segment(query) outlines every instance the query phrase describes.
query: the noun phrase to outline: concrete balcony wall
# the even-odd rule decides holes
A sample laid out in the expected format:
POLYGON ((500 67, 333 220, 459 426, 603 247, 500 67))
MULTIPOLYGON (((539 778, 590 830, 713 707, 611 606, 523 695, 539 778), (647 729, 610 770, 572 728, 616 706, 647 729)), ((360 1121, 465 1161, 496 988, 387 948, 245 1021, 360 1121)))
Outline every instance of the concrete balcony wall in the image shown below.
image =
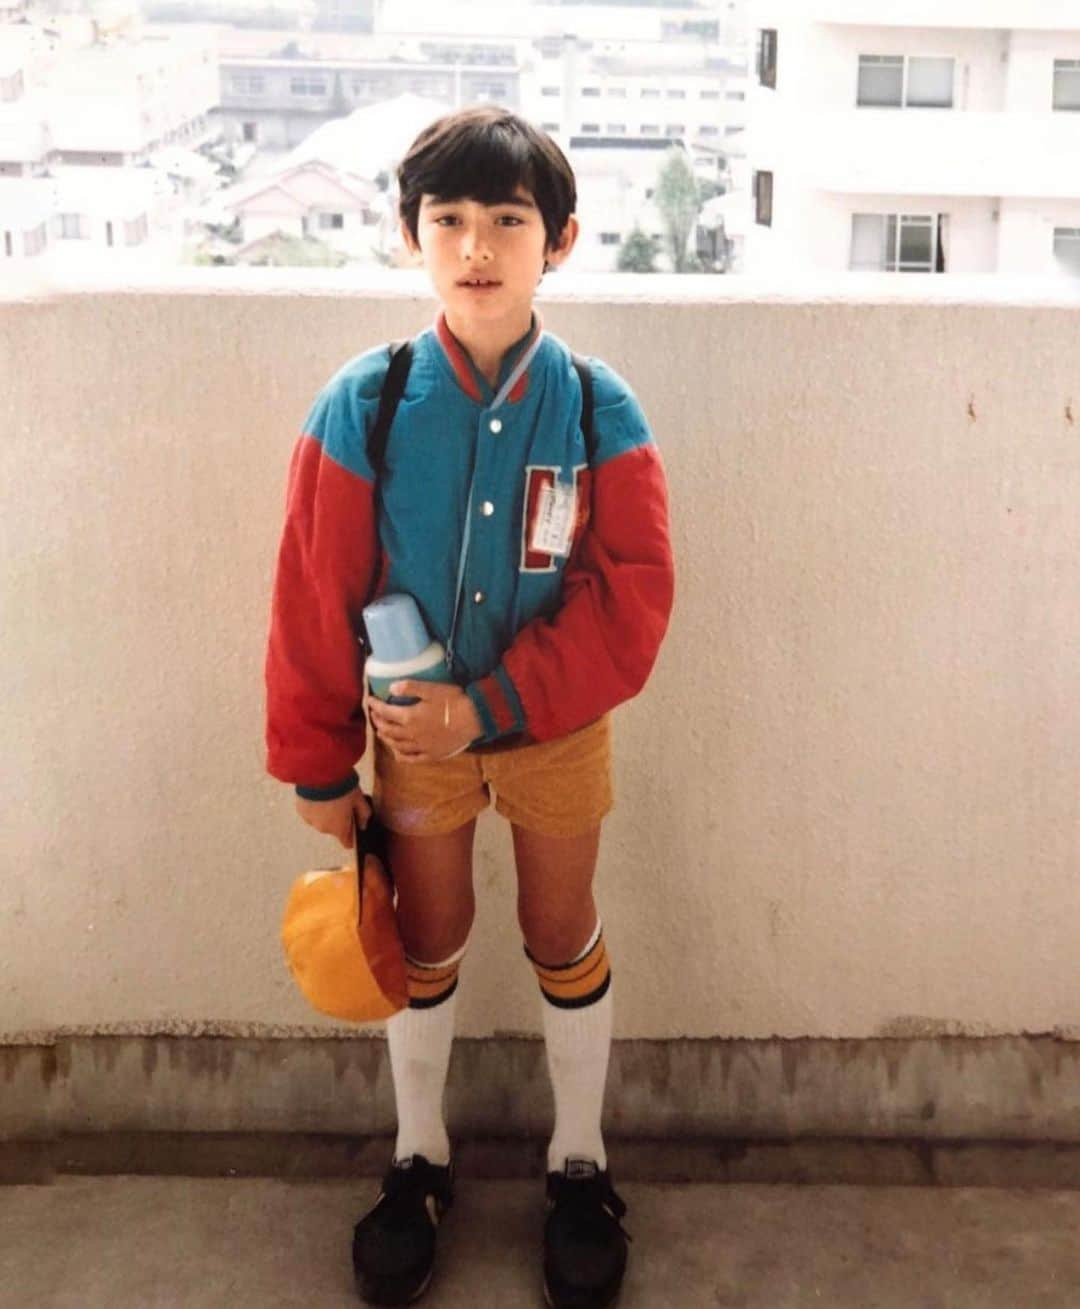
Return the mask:
MULTIPOLYGON (((616 715, 618 807, 607 824, 597 886, 616 977, 618 1038, 1080 1037, 1076 928, 1080 891, 1080 307, 1066 303, 948 301, 928 280, 907 280, 863 299, 781 296, 711 281, 708 301, 548 299, 546 325, 632 378, 664 451, 671 489, 679 594, 670 634, 647 692, 616 715)), ((276 936, 286 890, 298 871, 340 860, 342 851, 299 824, 287 788, 263 775, 261 662, 290 448, 317 387, 350 354, 425 325, 433 306, 419 296, 344 291, 307 273, 295 292, 236 274, 224 291, 209 276, 174 290, 59 294, 0 302, 6 748, 0 971, 0 1044, 48 1043, 55 1035, 330 1035, 293 991, 276 936)), ((478 920, 463 980, 458 1027, 476 1038, 540 1031, 535 981, 520 951, 507 831, 494 816, 481 821, 477 862, 478 920)), ((665 1100, 639 1069, 637 1103, 665 1100)))
MULTIPOLYGON (((671 485, 679 580, 676 617, 651 686, 617 716, 620 806, 608 825, 599 889, 620 975, 619 1029, 623 1035, 874 1036, 922 1014, 975 1031, 1045 1030, 1078 1024, 1075 941, 1080 763, 1080 472, 1077 309, 1063 305, 757 301, 734 294, 715 303, 551 302, 547 324, 632 377, 664 449, 671 485)), ((311 396, 344 357, 429 320, 427 301, 382 295, 259 293, 260 291, 72 294, 2 304, 8 762, 0 1032, 174 1022, 309 1023, 282 967, 275 932, 283 895, 293 874, 336 853, 294 818, 287 789, 262 775, 262 651, 288 455, 311 396)), ((481 915, 463 1021, 469 1034, 536 1029, 532 989, 520 962, 506 840, 495 819, 484 826, 478 863, 481 915)))

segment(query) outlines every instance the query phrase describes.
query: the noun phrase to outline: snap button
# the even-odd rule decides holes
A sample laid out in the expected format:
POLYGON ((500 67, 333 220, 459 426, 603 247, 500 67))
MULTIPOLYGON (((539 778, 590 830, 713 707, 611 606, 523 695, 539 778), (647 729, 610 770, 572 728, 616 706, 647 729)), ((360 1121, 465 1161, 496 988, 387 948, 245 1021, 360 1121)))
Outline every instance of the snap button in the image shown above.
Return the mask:
POLYGON ((485 500, 481 506, 481 512, 483 516, 490 517, 494 512, 494 506, 492 502, 485 500))
POLYGON ((485 597, 484 593, 479 590, 474 593, 473 599, 476 604, 480 604, 484 601, 485 597))
POLYGON ((501 432, 502 428, 502 421, 496 418, 491 420, 489 424, 489 428, 492 433, 497 434, 501 432))

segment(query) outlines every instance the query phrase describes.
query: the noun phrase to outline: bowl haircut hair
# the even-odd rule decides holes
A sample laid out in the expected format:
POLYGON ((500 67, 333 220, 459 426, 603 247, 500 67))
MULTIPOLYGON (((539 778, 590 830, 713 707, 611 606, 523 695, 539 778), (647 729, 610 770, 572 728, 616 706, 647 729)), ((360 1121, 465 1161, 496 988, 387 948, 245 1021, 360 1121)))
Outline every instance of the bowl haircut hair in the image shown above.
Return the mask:
POLYGON ((554 248, 576 206, 576 183, 570 164, 552 138, 509 110, 496 106, 477 106, 442 116, 424 129, 413 142, 397 171, 400 197, 399 212, 413 239, 417 241, 418 213, 423 195, 431 195, 441 201, 471 199, 487 206, 510 200, 520 186, 528 190, 536 201, 544 222, 547 248, 554 248))

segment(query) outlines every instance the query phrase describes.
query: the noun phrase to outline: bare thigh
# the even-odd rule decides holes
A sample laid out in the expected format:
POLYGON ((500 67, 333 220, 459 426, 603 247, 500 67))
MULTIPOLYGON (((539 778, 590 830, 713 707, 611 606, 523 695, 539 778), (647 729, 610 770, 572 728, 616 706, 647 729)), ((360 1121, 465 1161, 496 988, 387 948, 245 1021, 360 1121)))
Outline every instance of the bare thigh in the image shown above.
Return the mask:
POLYGON ((431 836, 420 836, 389 833, 389 857, 398 895, 397 916, 406 953, 422 962, 439 962, 450 957, 464 944, 473 921, 475 905, 472 875, 472 855, 475 823, 474 819, 450 833, 431 836))
POLYGON ((596 927, 597 915, 592 889, 599 844, 600 826, 580 836, 551 838, 512 824, 518 884, 518 910, 519 922, 530 953, 541 962, 551 964, 566 963, 580 954, 596 927))

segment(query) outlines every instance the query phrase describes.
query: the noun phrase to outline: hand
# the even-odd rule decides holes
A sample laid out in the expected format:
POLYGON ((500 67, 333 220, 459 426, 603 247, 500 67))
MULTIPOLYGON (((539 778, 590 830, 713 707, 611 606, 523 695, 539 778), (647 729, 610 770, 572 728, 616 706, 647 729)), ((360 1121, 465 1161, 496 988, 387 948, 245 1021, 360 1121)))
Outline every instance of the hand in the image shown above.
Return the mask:
POLYGON ((373 697, 368 701, 372 722, 379 737, 391 751, 396 759, 403 762, 433 762, 458 752, 484 733, 474 704, 461 688, 453 685, 416 680, 403 680, 391 684, 390 693, 395 696, 415 697, 419 703, 408 705, 390 705, 373 697))
POLYGON ((317 801, 296 797, 296 809, 303 821, 322 833, 335 836, 347 850, 353 847, 353 833, 352 814, 356 812, 361 829, 365 829, 371 815, 371 805, 358 787, 344 796, 328 801, 317 801))

